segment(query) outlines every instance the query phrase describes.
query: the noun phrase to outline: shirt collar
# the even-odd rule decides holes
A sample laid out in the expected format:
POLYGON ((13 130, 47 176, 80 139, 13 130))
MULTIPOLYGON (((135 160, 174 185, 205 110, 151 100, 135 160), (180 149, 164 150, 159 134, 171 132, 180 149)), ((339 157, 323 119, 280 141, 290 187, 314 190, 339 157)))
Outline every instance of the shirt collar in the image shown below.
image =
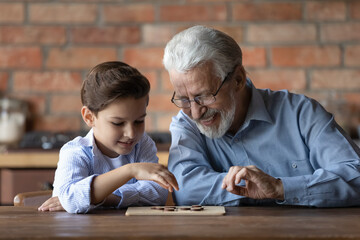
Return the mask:
POLYGON ((87 134, 82 140, 84 146, 91 148, 92 154, 94 156, 98 155, 97 153, 101 152, 100 151, 97 147, 94 137, 93 131, 92 127, 87 134))
POLYGON ((274 123, 274 122, 269 113, 265 105, 264 100, 258 89, 253 85, 252 81, 248 78, 247 79, 247 85, 252 88, 251 89, 252 94, 247 114, 244 125, 248 125, 248 124, 251 120, 264 121, 270 123, 274 123))
POLYGON ((90 129, 88 133, 86 135, 82 140, 83 142, 82 144, 87 147, 94 147, 95 144, 93 132, 93 129, 90 129))

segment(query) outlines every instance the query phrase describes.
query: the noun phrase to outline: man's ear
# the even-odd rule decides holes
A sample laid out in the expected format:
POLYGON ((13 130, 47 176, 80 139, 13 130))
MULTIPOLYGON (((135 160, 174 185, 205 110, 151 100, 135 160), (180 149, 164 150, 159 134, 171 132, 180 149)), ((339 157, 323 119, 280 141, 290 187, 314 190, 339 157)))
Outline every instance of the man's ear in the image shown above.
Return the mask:
POLYGON ((83 106, 81 110, 81 114, 84 121, 87 125, 87 126, 92 127, 94 126, 95 122, 95 116, 93 112, 86 106, 83 106))
POLYGON ((240 89, 244 86, 246 85, 246 72, 243 66, 242 65, 238 65, 235 70, 234 74, 235 76, 234 75, 236 82, 236 84, 239 88, 240 89))

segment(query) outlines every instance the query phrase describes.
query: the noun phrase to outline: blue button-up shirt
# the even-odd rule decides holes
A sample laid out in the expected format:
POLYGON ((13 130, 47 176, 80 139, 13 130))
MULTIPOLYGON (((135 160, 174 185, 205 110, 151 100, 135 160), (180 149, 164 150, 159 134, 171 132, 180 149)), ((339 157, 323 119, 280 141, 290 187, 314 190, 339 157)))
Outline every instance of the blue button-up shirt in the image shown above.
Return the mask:
MULTIPOLYGON (((103 174, 126 164, 140 162, 150 162, 157 163, 156 148, 154 141, 145 133, 129 154, 125 155, 120 155, 115 158, 111 158, 107 157, 98 149, 93 136, 93 130, 90 130, 88 134, 84 137, 78 137, 64 145, 60 151, 60 156, 55 176, 53 196, 58 196, 61 204, 67 212, 74 213, 85 213, 101 205, 95 205, 91 204, 91 184, 95 176, 103 174)), ((117 189, 112 193, 122 198, 117 207, 118 208, 131 206, 148 205, 162 205, 166 202, 168 191, 153 181, 139 180, 133 178, 127 183, 117 189)))
POLYGON ((301 95, 290 93, 286 90, 276 91, 257 89, 256 89, 249 79, 247 85, 251 88, 252 96, 247 115, 244 123, 234 136, 227 134, 221 138, 211 139, 201 134, 193 121, 181 111, 172 120, 170 127, 172 138, 168 167, 178 180, 180 191, 174 193, 174 198, 178 205, 189 205, 194 204, 235 206, 249 204, 283 204, 328 207, 360 205, 360 150, 335 121, 333 116, 329 113, 316 101, 301 95), (282 180, 285 200, 281 202, 273 200, 254 200, 230 193, 221 188, 222 181, 231 166, 247 166, 254 165, 269 175, 282 180))

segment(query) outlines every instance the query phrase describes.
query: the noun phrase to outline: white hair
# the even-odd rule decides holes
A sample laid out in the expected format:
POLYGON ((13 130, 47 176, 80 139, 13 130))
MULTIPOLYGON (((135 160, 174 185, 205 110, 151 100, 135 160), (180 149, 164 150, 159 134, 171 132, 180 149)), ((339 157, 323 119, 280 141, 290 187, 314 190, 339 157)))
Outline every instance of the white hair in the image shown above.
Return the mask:
POLYGON ((163 63, 167 71, 174 70, 178 72, 186 72, 200 66, 200 65, 208 62, 212 63, 215 71, 215 74, 222 79, 237 65, 242 65, 242 53, 240 48, 234 39, 224 33, 214 29, 199 25, 187 29, 175 35, 167 44, 164 52, 163 63))

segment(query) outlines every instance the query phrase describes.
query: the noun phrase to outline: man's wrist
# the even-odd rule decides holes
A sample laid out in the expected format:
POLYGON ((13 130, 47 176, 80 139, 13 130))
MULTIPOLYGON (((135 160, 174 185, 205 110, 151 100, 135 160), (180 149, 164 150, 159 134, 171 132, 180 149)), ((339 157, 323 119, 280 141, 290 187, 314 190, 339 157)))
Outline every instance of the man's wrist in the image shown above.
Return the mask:
POLYGON ((276 189, 277 195, 276 199, 279 200, 283 201, 284 199, 284 191, 283 184, 281 179, 277 179, 276 189))

